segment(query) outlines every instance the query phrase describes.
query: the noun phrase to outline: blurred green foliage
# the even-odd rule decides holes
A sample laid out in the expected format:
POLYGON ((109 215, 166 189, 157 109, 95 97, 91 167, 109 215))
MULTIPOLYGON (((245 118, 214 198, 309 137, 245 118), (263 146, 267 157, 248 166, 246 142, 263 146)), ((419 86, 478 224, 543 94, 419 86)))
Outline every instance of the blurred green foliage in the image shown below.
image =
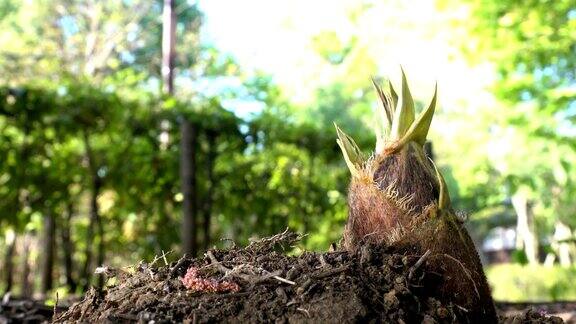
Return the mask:
POLYGON ((461 42, 462 47, 472 61, 489 61, 493 63, 497 74, 497 80, 491 89, 501 104, 496 115, 488 120, 494 137, 499 137, 502 142, 509 141, 509 146, 503 145, 510 152, 503 157, 492 157, 492 164, 512 194, 524 187, 529 193, 530 198, 547 211, 541 213, 576 227, 574 214, 575 208, 574 202, 576 174, 572 166, 575 160, 576 112, 576 60, 574 56, 576 45, 576 14, 572 1, 513 1, 470 2, 473 18, 467 25, 471 38, 461 42))
POLYGON ((522 302, 522 301, 539 302, 562 301, 576 299, 576 288, 573 283, 574 277, 576 277, 576 267, 565 267, 555 266, 549 267, 540 265, 536 266, 525 266, 518 264, 504 264, 486 267, 486 272, 488 280, 492 288, 493 297, 497 301, 522 302))

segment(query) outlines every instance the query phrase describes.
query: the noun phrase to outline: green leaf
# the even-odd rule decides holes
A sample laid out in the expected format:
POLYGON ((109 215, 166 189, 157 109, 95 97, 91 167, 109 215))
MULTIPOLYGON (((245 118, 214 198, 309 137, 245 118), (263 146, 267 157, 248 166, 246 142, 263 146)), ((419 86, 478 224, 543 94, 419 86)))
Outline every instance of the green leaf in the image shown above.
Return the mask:
POLYGON ((402 92, 401 100, 398 102, 394 117, 391 134, 393 139, 401 139, 405 135, 407 131, 414 121, 415 117, 414 101, 410 92, 405 73, 403 69, 401 69, 402 73, 402 85, 401 94, 402 92))
POLYGON ((392 98, 382 90, 382 89, 376 82, 374 78, 371 78, 371 80, 380 100, 380 114, 384 116, 382 116, 382 121, 387 120, 388 122, 388 127, 391 127, 392 123, 393 113, 392 98))
POLYGON ((425 145, 426 138, 434 115, 437 97, 437 83, 434 89, 434 94, 432 99, 427 109, 418 117, 417 121, 412 124, 410 128, 406 133, 401 141, 403 143, 407 143, 408 141, 412 141, 416 142, 421 145, 425 145))
POLYGON ((443 177, 436 166, 434 162, 430 159, 430 161, 435 170, 436 175, 438 179, 439 185, 439 193, 438 206, 439 210, 443 210, 449 207, 450 205, 450 199, 448 189, 445 181, 443 177))
POLYGON ((364 161, 363 156, 360 150, 354 140, 340 129, 336 123, 334 123, 337 133, 338 138, 337 142, 341 149, 345 160, 348 167, 352 175, 357 175, 359 168, 364 161))
POLYGON ((390 93, 392 98, 392 104, 393 102, 392 108, 392 112, 394 112, 394 110, 398 102, 398 96, 390 80, 388 80, 390 93))

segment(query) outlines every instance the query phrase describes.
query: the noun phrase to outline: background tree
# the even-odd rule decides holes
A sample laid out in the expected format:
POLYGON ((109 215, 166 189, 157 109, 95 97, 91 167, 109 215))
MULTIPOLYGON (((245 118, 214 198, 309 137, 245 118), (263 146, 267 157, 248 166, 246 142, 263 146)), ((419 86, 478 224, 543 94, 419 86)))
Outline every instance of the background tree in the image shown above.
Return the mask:
POLYGON ((574 133, 576 85, 574 50, 576 45, 573 31, 576 24, 576 17, 569 1, 559 1, 552 3, 545 1, 494 1, 489 3, 469 2, 459 5, 471 8, 471 18, 466 20, 467 32, 470 37, 464 42, 458 42, 473 63, 479 64, 488 61, 493 65, 497 74, 497 80, 491 89, 498 100, 498 113, 485 119, 486 130, 490 133, 491 150, 490 163, 499 176, 517 214, 518 246, 524 249, 530 262, 538 262, 538 241, 545 235, 551 232, 552 227, 567 223, 574 230, 573 217, 564 216, 573 213, 573 203, 565 196, 571 194, 575 174, 570 165, 575 156, 574 133))

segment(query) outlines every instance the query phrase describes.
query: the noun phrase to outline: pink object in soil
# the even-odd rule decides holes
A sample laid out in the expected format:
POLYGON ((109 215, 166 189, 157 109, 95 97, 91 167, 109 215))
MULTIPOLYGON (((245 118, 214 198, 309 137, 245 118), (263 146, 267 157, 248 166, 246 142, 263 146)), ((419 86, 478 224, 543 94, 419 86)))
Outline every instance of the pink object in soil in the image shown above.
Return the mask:
POLYGON ((239 285, 233 282, 224 280, 225 281, 219 281, 212 279, 201 278, 198 273, 198 267, 190 267, 184 277, 180 279, 185 287, 195 292, 238 292, 240 289, 239 285))

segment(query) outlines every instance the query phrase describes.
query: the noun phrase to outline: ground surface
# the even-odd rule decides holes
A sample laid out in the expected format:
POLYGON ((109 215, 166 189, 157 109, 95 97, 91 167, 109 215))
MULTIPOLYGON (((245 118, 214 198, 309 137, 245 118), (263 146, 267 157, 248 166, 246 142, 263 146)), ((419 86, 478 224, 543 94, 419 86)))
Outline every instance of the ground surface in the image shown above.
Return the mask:
POLYGON ((510 318, 521 316, 526 313, 528 309, 532 309, 536 313, 553 315, 562 318, 567 323, 576 323, 576 302, 573 301, 569 302, 562 302, 529 303, 519 303, 497 302, 496 304, 498 312, 503 316, 510 318))
MULTIPOLYGON (((184 258, 170 264, 164 264, 161 258, 152 265, 142 263, 131 273, 108 269, 108 277, 115 277, 119 284, 104 291, 90 290, 82 302, 75 304, 67 310, 57 310, 54 322, 107 322, 111 323, 154 322, 185 322, 194 323, 217 322, 339 323, 362 322, 407 323, 447 323, 476 322, 466 316, 467 310, 446 300, 440 301, 434 294, 434 285, 442 280, 442 274, 426 272, 426 263, 421 257, 389 253, 385 248, 365 247, 356 252, 305 253, 296 257, 286 255, 282 248, 289 250, 299 237, 288 232, 250 244, 247 248, 234 247, 227 250, 211 250, 205 257, 196 259, 184 258)), ((545 316, 546 310, 537 308, 536 311, 522 311, 500 320, 506 323, 562 323, 561 318, 545 316)), ((15 315, 18 310, 5 307, 0 312, 0 321, 19 322, 15 315)), ((510 311, 514 309, 514 305, 503 305, 503 310, 510 311)), ((49 319, 50 311, 46 308, 41 313, 49 319)))

